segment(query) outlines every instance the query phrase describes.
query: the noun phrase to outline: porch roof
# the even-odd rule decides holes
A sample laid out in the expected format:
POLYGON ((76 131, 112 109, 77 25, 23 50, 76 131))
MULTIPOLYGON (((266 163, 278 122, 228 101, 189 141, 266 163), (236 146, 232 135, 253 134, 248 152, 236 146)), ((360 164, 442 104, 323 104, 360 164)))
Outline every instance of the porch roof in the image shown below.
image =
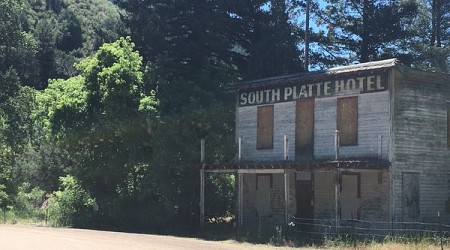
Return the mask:
POLYGON ((219 172, 222 170, 229 172, 231 170, 264 170, 277 169, 282 170, 286 169, 300 171, 304 171, 323 170, 327 171, 343 169, 374 169, 376 170, 389 169, 390 164, 388 161, 376 159, 370 160, 349 160, 327 161, 302 162, 290 161, 283 161, 247 162, 238 162, 226 164, 203 164, 202 167, 205 170, 211 170, 219 172))

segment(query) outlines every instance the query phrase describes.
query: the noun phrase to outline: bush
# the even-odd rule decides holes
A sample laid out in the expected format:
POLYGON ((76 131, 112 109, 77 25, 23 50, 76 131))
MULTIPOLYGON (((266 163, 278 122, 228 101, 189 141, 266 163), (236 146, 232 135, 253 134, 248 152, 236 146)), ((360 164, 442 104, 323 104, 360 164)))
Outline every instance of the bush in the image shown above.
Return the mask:
POLYGON ((49 199, 48 205, 49 219, 53 226, 81 227, 88 226, 93 213, 93 209, 95 201, 86 190, 84 190, 76 179, 72 176, 69 175, 65 177, 60 177, 61 184, 58 191, 53 192, 49 199))
POLYGON ((33 218, 40 219, 42 212, 40 208, 44 200, 45 192, 37 187, 30 190, 30 184, 26 182, 18 187, 18 192, 14 202, 14 206, 13 209, 15 213, 18 217, 27 219, 29 218, 33 218))

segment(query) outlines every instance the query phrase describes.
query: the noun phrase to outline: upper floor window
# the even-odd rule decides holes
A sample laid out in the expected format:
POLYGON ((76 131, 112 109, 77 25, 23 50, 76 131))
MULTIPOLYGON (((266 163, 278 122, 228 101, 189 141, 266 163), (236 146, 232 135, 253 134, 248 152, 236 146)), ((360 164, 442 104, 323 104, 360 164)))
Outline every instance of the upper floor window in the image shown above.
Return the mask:
POLYGON ((273 105, 263 106, 257 107, 257 149, 273 149, 273 139, 274 117, 274 109, 273 105))
POLYGON ((357 145, 358 123, 358 97, 347 97, 343 98, 337 98, 337 129, 340 133, 340 145, 343 146, 353 145, 357 145))

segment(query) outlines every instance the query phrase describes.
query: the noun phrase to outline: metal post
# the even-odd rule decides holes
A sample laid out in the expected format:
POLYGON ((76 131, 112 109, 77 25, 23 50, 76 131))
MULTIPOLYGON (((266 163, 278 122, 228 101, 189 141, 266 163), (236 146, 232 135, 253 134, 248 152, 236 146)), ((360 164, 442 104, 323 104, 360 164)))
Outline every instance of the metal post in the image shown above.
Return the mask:
POLYGON ((335 230, 336 234, 338 232, 339 224, 339 193, 340 189, 339 184, 339 178, 338 174, 335 174, 335 230))
POLYGON ((289 223, 289 175, 287 171, 285 170, 284 176, 285 196, 285 222, 287 226, 289 223))
POLYGON ((242 226, 243 224, 243 174, 238 172, 238 221, 239 226, 242 226))
POLYGON ((240 162, 242 158, 242 137, 239 137, 238 140, 238 161, 240 162))
POLYGON ((204 225, 204 211, 205 193, 205 189, 204 170, 202 169, 200 169, 200 224, 201 226, 204 225))
POLYGON ((306 3, 306 8, 305 33, 305 71, 309 71, 309 44, 310 36, 309 32, 310 14, 310 0, 307 0, 306 3))
POLYGON ((339 159, 339 155, 340 139, 339 130, 336 130, 335 133, 335 160, 338 161, 339 159))
POLYGON ((205 138, 201 139, 201 164, 204 165, 205 163, 205 139, 203 139, 205 138))
POLYGON ((378 136, 378 156, 381 160, 382 156, 382 136, 380 133, 378 136))
POLYGON ((284 135, 284 160, 288 160, 288 154, 289 146, 288 139, 287 135, 284 135))

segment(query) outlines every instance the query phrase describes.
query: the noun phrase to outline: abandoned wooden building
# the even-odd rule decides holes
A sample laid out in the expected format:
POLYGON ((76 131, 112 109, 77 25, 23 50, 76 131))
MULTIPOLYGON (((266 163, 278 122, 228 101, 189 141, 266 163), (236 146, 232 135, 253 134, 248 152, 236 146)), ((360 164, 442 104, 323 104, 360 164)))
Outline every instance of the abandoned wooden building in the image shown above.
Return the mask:
POLYGON ((237 220, 240 225, 251 225, 262 221, 275 225, 285 225, 297 218, 332 220, 336 223, 348 219, 355 219, 371 221, 414 221, 421 222, 436 221, 438 211, 443 222, 450 223, 450 75, 420 71, 404 66, 395 59, 334 68, 322 71, 295 74, 237 83, 234 87, 236 91, 236 142, 238 150, 235 162, 230 164, 203 164, 200 171, 201 181, 201 221, 204 214, 204 175, 210 173, 235 173, 237 188, 237 220))

